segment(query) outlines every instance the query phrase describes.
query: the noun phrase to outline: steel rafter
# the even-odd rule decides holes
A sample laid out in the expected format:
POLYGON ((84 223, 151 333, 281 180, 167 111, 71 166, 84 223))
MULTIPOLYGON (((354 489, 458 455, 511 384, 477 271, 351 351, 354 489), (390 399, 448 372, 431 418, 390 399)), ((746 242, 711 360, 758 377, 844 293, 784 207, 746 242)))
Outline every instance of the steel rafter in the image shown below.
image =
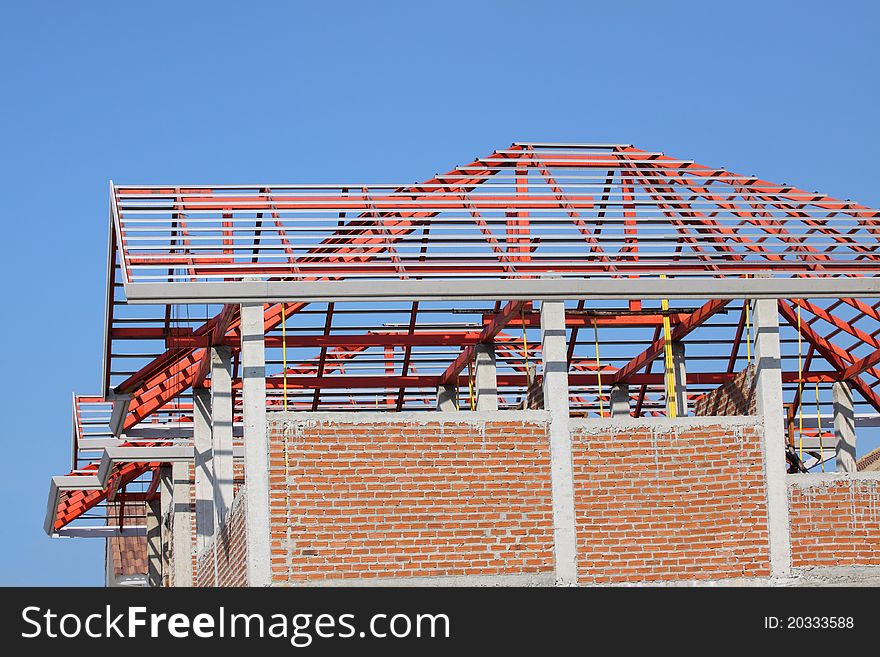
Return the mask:
MULTIPOLYGON (((793 328, 801 333, 805 340, 809 341, 820 355, 841 373, 847 370, 848 363, 853 363, 857 360, 848 352, 820 335, 807 324, 801 321, 799 326, 796 311, 784 300, 779 300, 778 305, 780 313, 793 328)), ((859 376, 854 376, 848 380, 854 388, 880 413, 880 398, 866 382, 859 376)))

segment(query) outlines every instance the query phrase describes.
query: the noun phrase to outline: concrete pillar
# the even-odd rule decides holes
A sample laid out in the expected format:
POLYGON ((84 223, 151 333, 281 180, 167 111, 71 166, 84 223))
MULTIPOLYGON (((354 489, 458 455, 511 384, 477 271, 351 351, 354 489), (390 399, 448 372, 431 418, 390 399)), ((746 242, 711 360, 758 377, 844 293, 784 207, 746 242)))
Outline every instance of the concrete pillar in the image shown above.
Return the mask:
POLYGON ((172 528, 173 560, 173 582, 175 587, 188 587, 192 585, 192 528, 190 508, 190 485, 189 466, 188 462, 179 461, 172 464, 173 492, 173 519, 172 528))
POLYGON ((212 437, 211 390, 203 388, 193 389, 194 417, 194 475, 196 530, 196 550, 198 554, 210 544, 214 535, 214 525, 213 458, 212 437))
POLYGON ((162 582, 162 562, 161 502, 158 498, 147 503, 146 510, 147 554, 147 582, 149 587, 160 587, 162 582))
POLYGON ((241 353, 245 475, 247 494, 247 586, 255 587, 271 585, 270 548, 269 466, 266 406, 264 309, 262 303, 241 305, 241 353))
POLYGON ((455 385, 442 385, 437 387, 436 406, 436 410, 446 412, 454 412, 458 410, 457 399, 458 401, 458 387, 455 385))
POLYGON ((687 398, 687 383, 685 357, 685 345, 680 342, 673 342, 671 346, 673 361, 673 369, 675 376, 675 393, 676 411, 678 416, 687 416, 689 412, 687 398))
POLYGON ((480 343, 475 346, 475 360, 474 385, 477 411, 493 411, 498 410, 498 399, 495 350, 494 345, 480 343))
POLYGON ((215 533, 224 522, 233 499, 233 435, 232 378, 231 352, 228 347, 214 347, 211 351, 212 366, 211 387, 211 398, 212 452, 215 518, 215 533))
POLYGON ((856 451, 856 439, 853 400, 851 390, 848 382, 838 381, 832 385, 834 428, 836 441, 836 468, 838 472, 857 472, 856 451))
POLYGON ((160 507, 161 568, 161 586, 170 586, 172 553, 172 525, 174 518, 174 498, 172 466, 167 465, 160 467, 160 485, 159 489, 160 507))
POLYGON ((610 400, 612 418, 626 418, 630 417, 630 398, 629 385, 625 383, 616 383, 611 387, 610 400))
POLYGON ((755 390, 757 399, 757 413, 763 417, 764 429, 762 445, 768 509, 770 558, 771 575, 775 577, 787 577, 791 575, 791 551, 785 446, 785 420, 784 416, 777 299, 757 299, 755 303, 754 319, 755 335, 754 349, 756 368, 755 390))
POLYGON ((550 447, 554 540, 555 579, 557 584, 569 586, 577 584, 577 562, 573 474, 569 406, 569 392, 564 301, 543 301, 541 305, 541 325, 544 407, 550 418, 549 435, 550 447))

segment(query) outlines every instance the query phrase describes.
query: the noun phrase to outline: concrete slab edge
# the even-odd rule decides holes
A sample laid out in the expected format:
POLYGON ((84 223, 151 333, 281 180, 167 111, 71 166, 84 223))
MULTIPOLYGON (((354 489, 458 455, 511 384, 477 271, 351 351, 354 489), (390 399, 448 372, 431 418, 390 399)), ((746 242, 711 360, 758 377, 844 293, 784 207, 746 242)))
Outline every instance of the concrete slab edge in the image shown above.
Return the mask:
POLYGON ((847 483, 857 484, 857 483, 880 482, 880 472, 859 472, 855 473, 837 472, 832 473, 808 473, 792 474, 787 477, 787 483, 789 488, 796 488, 801 489, 815 487, 824 487, 832 484, 847 483))

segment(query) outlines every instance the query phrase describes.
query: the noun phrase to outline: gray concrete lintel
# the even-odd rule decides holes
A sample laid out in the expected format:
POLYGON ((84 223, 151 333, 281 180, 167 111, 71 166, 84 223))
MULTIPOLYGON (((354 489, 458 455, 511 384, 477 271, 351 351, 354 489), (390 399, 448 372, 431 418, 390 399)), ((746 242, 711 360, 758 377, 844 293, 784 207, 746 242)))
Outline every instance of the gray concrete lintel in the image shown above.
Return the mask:
POLYGON ((375 422, 418 424, 438 423, 467 424, 478 426, 491 422, 517 421, 546 424, 549 420, 549 413, 545 410, 521 410, 479 411, 463 413, 458 412, 418 411, 363 411, 345 412, 323 411, 271 411, 266 416, 273 421, 288 421, 296 423, 316 423, 359 424, 375 422))
POLYGON ((880 471, 872 471, 870 472, 853 472, 800 473, 789 475, 787 479, 787 485, 789 489, 793 488, 804 489, 816 487, 825 487, 829 485, 839 484, 880 483, 880 471))
POLYGON ((189 304, 258 303, 313 301, 373 301, 379 296, 388 301, 503 300, 646 299, 720 299, 761 298, 880 297, 880 277, 794 278, 787 277, 739 278, 681 277, 672 286, 668 279, 644 276, 637 279, 612 279, 596 277, 519 279, 396 280, 370 281, 256 281, 125 283, 126 300, 132 304, 155 303, 189 304))

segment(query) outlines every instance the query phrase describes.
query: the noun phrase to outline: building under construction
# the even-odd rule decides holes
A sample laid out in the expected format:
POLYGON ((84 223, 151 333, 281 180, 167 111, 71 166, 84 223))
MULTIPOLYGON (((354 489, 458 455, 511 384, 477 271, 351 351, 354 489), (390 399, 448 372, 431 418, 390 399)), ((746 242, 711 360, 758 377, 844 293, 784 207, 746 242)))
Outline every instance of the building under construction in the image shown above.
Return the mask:
POLYGON ((517 143, 417 184, 111 186, 101 390, 74 396, 70 471, 51 481, 45 527, 50 536, 105 538, 107 585, 173 586, 381 584, 516 585, 712 582, 798 584, 823 578, 868 582, 880 568, 880 479, 878 454, 857 453, 856 433, 873 437, 880 422, 880 212, 857 203, 620 144, 517 143))

